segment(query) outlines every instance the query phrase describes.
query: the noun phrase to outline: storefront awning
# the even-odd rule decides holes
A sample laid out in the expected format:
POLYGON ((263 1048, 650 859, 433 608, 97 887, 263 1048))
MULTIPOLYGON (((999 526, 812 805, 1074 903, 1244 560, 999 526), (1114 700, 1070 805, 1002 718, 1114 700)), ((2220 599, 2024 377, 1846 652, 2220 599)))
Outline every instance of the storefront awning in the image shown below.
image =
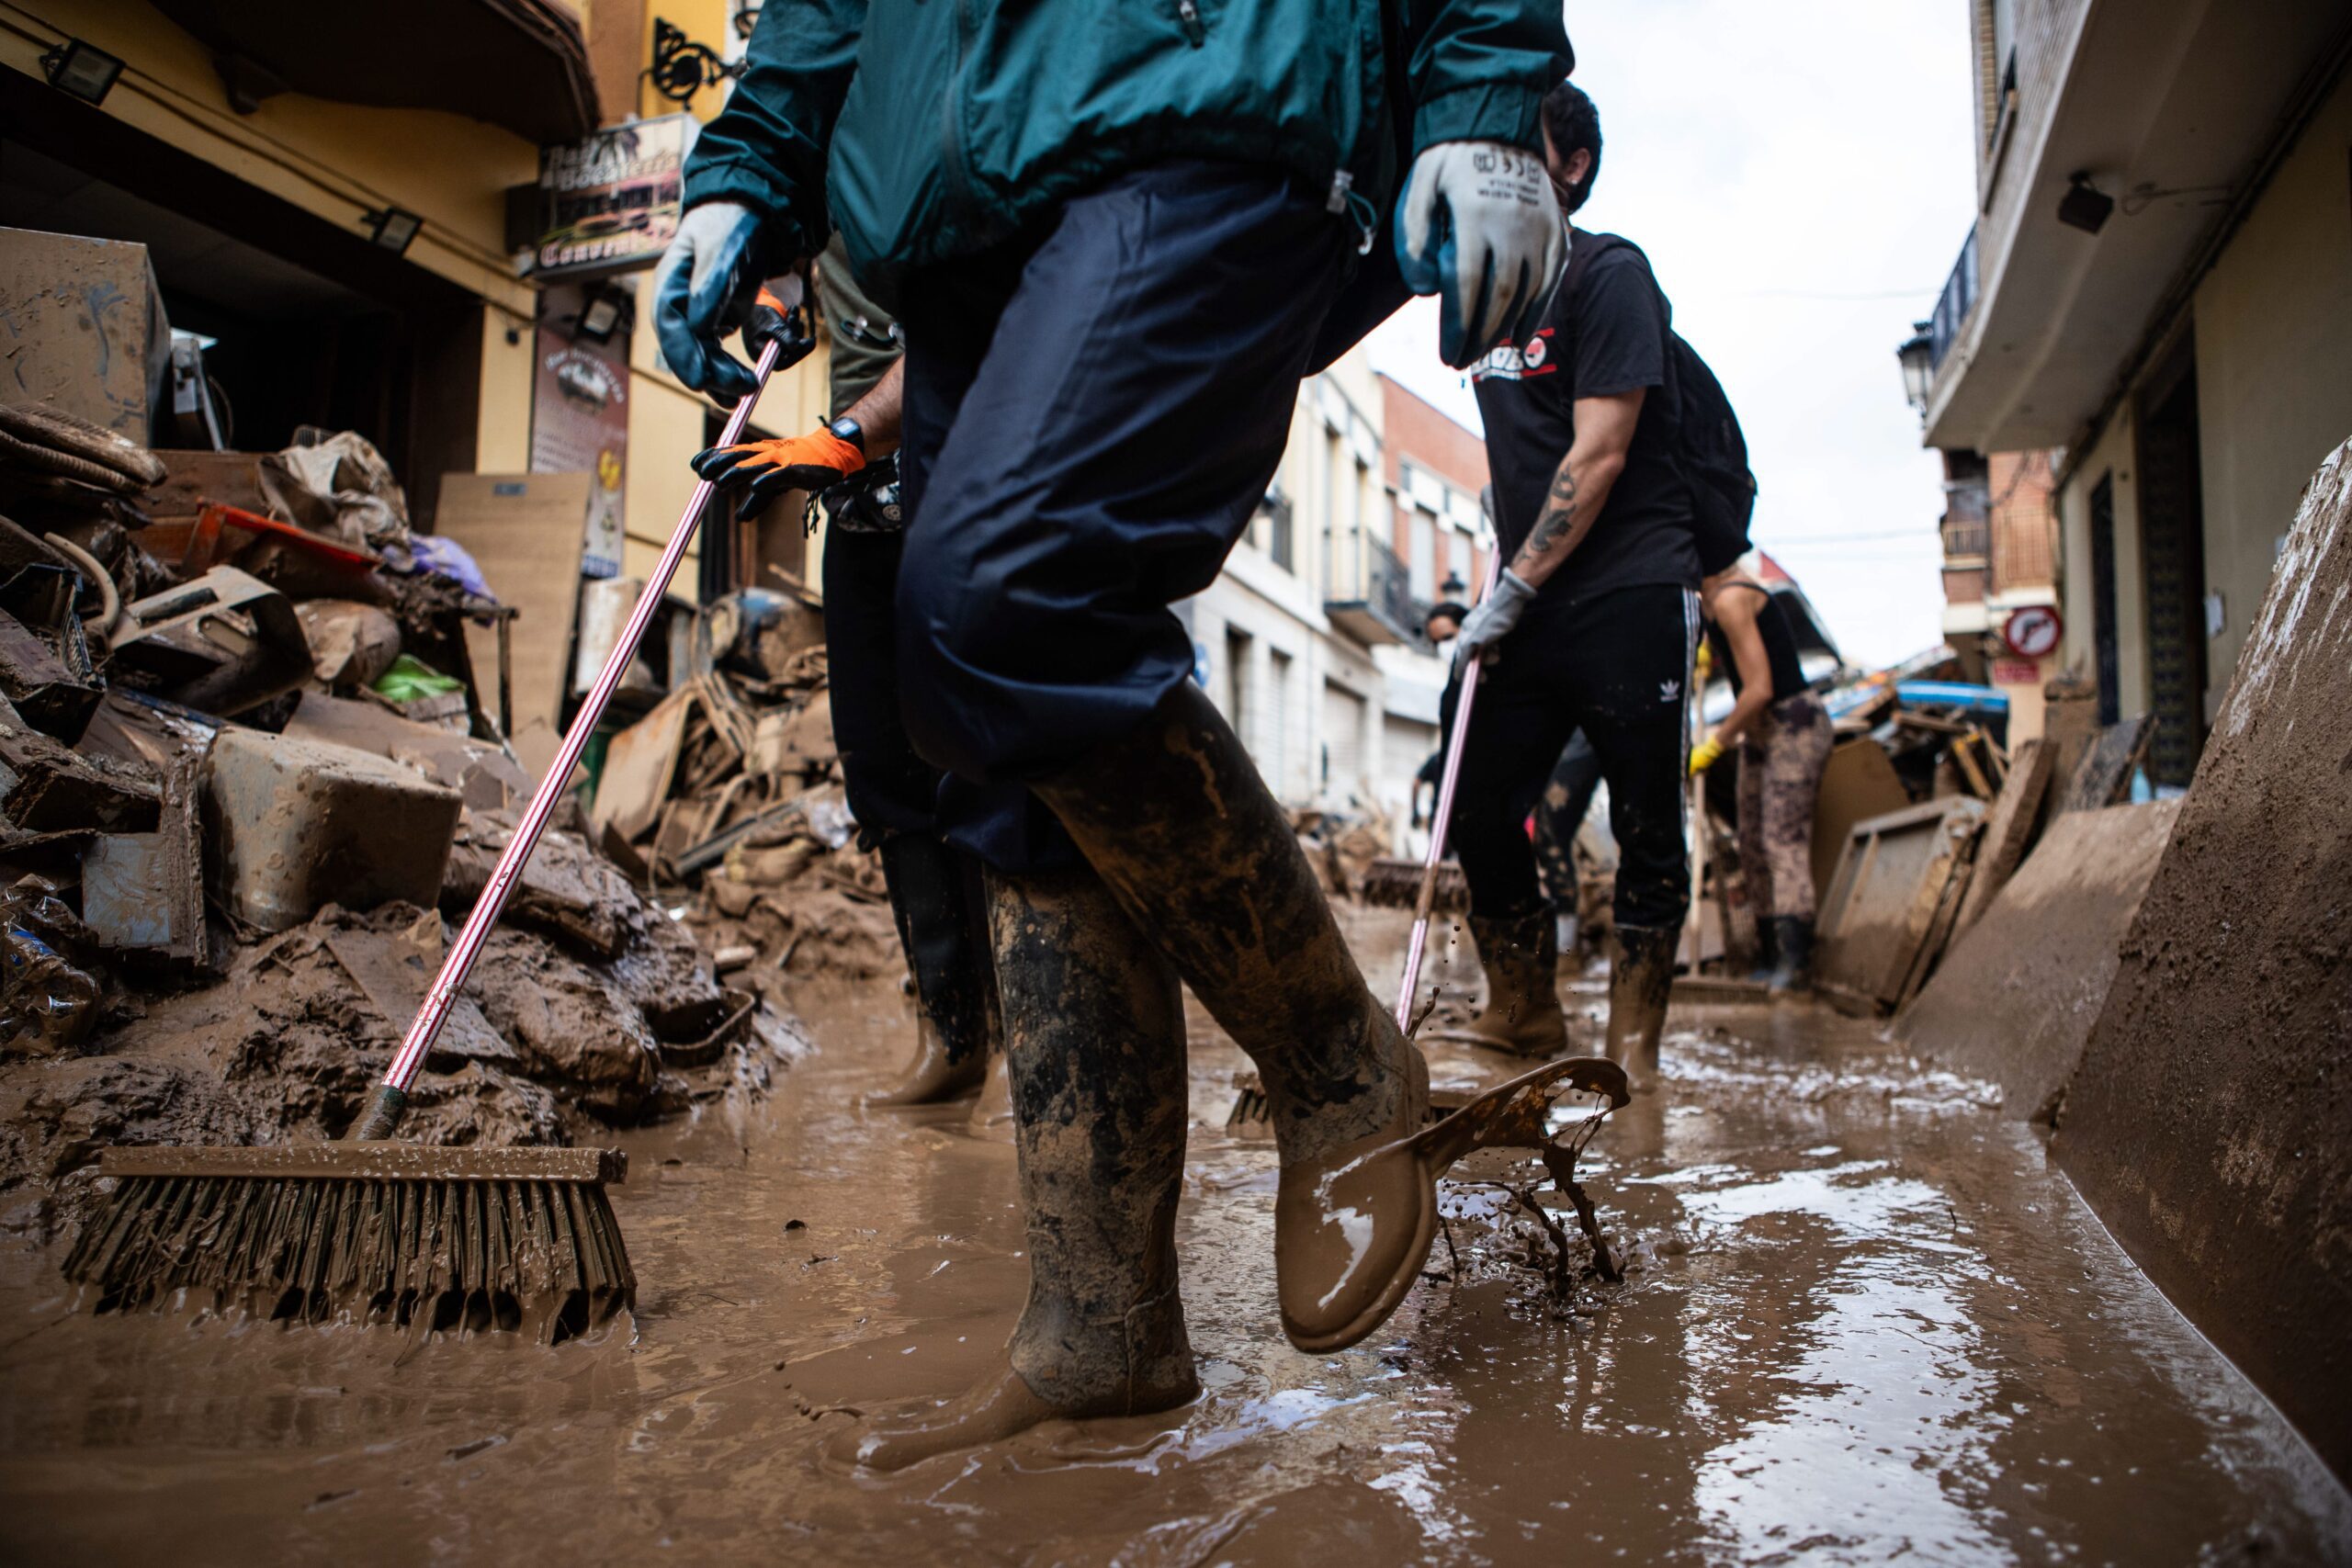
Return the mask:
POLYGON ((407 0, 399 6, 320 5, 304 0, 156 0, 159 9, 212 51, 232 94, 260 100, 283 91, 376 107, 437 109, 481 119, 541 145, 577 140, 599 127, 599 106, 578 17, 557 0, 407 0))

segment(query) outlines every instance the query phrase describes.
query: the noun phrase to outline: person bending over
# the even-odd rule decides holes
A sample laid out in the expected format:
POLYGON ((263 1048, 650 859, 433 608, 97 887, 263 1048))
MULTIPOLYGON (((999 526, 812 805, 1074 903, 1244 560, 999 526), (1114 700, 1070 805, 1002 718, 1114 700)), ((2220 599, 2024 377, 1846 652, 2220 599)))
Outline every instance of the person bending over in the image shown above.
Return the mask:
POLYGON ((1747 900, 1773 949, 1767 979, 1774 994, 1794 991, 1807 983, 1815 898, 1811 856, 1813 823, 1822 774, 1835 738, 1826 709, 1804 679, 1793 633, 1781 607, 1769 590, 1736 564, 1705 579, 1702 592, 1710 643, 1736 695, 1733 710, 1691 753, 1693 774, 1713 764, 1729 746, 1738 745, 1737 832, 1741 874, 1747 900))

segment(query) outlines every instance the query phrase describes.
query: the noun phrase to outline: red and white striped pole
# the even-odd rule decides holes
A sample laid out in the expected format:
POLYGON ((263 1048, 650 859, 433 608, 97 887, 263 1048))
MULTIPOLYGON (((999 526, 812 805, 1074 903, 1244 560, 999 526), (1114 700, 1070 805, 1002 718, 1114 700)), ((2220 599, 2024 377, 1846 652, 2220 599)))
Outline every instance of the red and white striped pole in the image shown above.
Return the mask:
MULTIPOLYGON (((699 480, 644 591, 566 734, 554 760, 504 848, 484 890, 465 922, 383 1079, 376 1106, 352 1137, 387 1137, 405 1105, 406 1094, 522 871, 565 790, 571 773, 628 668, 695 535, 715 489, 710 480, 699 480)), ((734 445, 740 438, 785 346, 780 338, 770 336, 754 367, 755 385, 731 412, 717 445, 734 445)))
MULTIPOLYGON (((1472 714, 1481 661, 1476 657, 1465 659, 1430 833, 1424 871, 1396 1011, 1399 1029, 1409 1030, 1413 997, 1423 961, 1439 868, 1442 861, 1461 760, 1472 714)), ((1498 547, 1491 555, 1480 591, 1480 603, 1492 592, 1500 570, 1501 554, 1498 547)))

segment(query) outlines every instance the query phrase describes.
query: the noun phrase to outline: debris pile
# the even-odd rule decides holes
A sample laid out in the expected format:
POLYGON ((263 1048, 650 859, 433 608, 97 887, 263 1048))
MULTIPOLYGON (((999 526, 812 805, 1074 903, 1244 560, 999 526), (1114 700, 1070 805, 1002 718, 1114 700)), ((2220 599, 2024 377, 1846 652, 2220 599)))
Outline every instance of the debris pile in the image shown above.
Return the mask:
MULTIPOLYGON (((1818 907, 1815 987, 1831 1003, 1858 1015, 1899 1011, 1922 991, 1951 943, 1979 919, 2052 820, 2064 813, 2099 810, 2128 798, 2154 724, 2143 717, 2099 730, 2065 677, 2049 683, 2046 734, 2007 744, 2007 700, 1993 688, 1963 682, 1950 650, 1939 648, 1887 671, 1847 680, 1824 694, 1839 739, 1824 773, 1815 820, 1814 865, 1818 907)), ((1740 907, 1732 795, 1736 771, 1723 768, 1708 777, 1707 892, 1697 907, 1703 953, 1727 955, 1726 973, 1741 973, 1752 950, 1753 922, 1740 907)))
POLYGON ((587 817, 596 842, 658 888, 679 890, 686 921, 709 948, 775 985, 788 974, 868 977, 901 969, 878 858, 861 839, 847 805, 832 736, 820 615, 798 596, 752 590, 723 597, 696 615, 689 641, 694 670, 639 722, 612 738, 587 817))
MULTIPOLYGON (((503 633, 513 615, 451 543, 411 534, 402 491, 374 448, 355 434, 306 431, 283 453, 158 452, 49 406, 0 405, 0 1227, 46 1233, 58 1194, 82 1191, 96 1151, 111 1142, 265 1141, 340 1135, 385 1067, 533 787, 469 657, 469 626, 503 633)), ((546 834, 420 1078, 405 1137, 449 1144, 557 1144, 763 1087, 770 1066, 802 1049, 795 1026, 764 998, 721 984, 712 954, 589 843, 575 807, 546 834)), ((808 648, 785 689, 820 689, 822 648, 808 648)))

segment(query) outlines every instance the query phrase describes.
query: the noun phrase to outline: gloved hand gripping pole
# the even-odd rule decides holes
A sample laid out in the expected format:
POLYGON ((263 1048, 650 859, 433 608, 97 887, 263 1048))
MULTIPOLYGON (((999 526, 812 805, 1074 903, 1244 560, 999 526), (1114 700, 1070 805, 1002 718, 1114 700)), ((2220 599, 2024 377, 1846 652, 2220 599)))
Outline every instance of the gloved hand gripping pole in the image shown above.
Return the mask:
MULTIPOLYGON (((716 487, 706 479, 697 484, 644 591, 566 734, 556 756, 504 848, 484 890, 456 939, 386 1075, 369 1111, 347 1136, 361 1141, 390 1136, 407 1106, 407 1092, 532 852, 567 787, 571 773, 628 668, 694 536, 716 487)), ((729 446, 738 442, 760 396, 788 344, 782 336, 769 335, 754 368, 755 388, 736 405, 717 445, 729 446)), ((810 339, 793 341, 796 360, 808 351, 810 339)), ((763 289, 762 300, 784 315, 785 308, 763 289)))
MULTIPOLYGON (((1481 668, 1480 658, 1465 658, 1430 833, 1396 1012, 1397 1026, 1410 1034, 1413 998, 1424 956, 1439 869, 1442 862, 1460 765, 1470 722, 1481 668)), ((1478 596, 1481 602, 1493 592, 1501 566, 1500 549, 1491 554, 1478 596)))

